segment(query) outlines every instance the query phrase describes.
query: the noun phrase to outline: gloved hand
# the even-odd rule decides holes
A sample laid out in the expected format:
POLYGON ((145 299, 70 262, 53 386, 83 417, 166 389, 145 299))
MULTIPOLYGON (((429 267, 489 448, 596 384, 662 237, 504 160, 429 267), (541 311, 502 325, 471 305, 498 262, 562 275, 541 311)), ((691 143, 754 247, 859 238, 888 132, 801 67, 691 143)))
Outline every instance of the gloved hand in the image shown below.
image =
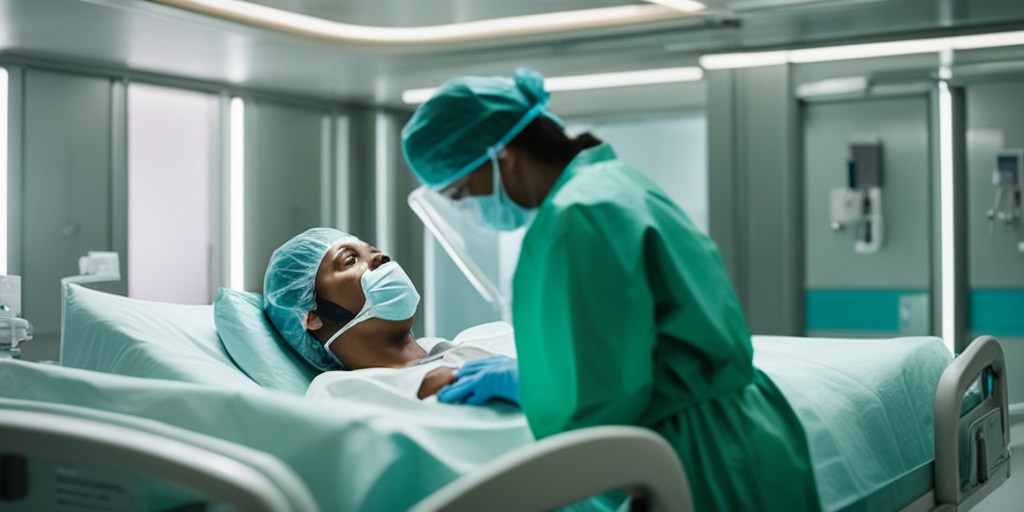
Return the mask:
POLYGON ((437 397, 440 402, 456 404, 479 405, 493 399, 500 399, 519 405, 519 380, 517 360, 504 356, 497 356, 489 358, 471 361, 467 363, 457 370, 457 381, 439 390, 437 397))

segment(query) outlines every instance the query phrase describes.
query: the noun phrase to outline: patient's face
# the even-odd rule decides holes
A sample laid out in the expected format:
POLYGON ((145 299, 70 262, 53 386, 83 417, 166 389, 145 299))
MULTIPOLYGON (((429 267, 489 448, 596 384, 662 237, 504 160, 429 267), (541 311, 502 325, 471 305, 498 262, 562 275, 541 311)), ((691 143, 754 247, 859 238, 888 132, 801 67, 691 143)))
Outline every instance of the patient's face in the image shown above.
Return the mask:
POLYGON ((335 303, 356 315, 364 305, 365 299, 361 284, 361 277, 365 271, 372 270, 389 261, 389 257, 374 247, 362 241, 356 240, 346 240, 333 245, 324 256, 318 269, 316 280, 316 291, 319 297, 335 303))
MULTIPOLYGON (((414 319, 398 321, 371 318, 352 327, 337 338, 329 348, 348 369, 375 367, 402 367, 410 361, 424 357, 424 351, 415 341, 410 332, 414 319)), ((361 282, 363 272, 373 270, 389 261, 389 257, 374 247, 362 241, 348 240, 333 245, 325 255, 318 269, 316 280, 316 291, 320 298, 331 301, 354 314, 358 314, 366 301, 361 282)), ((338 325, 332 325, 324 319, 326 327, 318 334, 324 342, 337 331, 338 325)))

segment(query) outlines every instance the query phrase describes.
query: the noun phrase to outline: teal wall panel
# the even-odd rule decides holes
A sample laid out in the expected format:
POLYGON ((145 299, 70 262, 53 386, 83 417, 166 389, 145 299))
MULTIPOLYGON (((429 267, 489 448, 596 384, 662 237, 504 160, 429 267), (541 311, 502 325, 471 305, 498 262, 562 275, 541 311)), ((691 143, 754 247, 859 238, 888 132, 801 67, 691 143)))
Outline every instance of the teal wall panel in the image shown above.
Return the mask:
POLYGON ((987 334, 997 336, 1024 336, 1024 289, 999 289, 995 290, 971 290, 969 301, 969 329, 977 335, 987 334))
POLYGON ((809 290, 806 294, 806 327, 807 331, 844 332, 866 332, 918 334, 927 334, 927 325, 928 295, 926 290, 809 290))

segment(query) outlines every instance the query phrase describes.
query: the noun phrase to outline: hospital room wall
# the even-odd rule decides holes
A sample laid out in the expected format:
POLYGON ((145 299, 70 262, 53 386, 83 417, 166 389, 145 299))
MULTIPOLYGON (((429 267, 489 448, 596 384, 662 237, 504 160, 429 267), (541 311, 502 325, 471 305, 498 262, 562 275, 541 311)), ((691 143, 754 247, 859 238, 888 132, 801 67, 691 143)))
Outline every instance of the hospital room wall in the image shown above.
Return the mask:
MULTIPOLYGON (((844 115, 861 115, 864 98, 830 98, 823 103, 802 100, 796 93, 805 84, 861 74, 883 73, 935 65, 934 58, 911 57, 803 65, 784 65, 708 72, 709 185, 710 231, 720 249, 747 316, 751 331, 757 334, 808 335, 808 289, 818 285, 821 276, 855 277, 863 283, 886 282, 886 267, 875 273, 855 260, 845 266, 820 250, 819 232, 807 232, 806 225, 828 228, 827 189, 818 178, 830 166, 804 162, 808 155, 834 159, 834 182, 843 182, 847 137, 872 131, 857 124, 885 126, 884 120, 858 121, 844 115), (814 137, 824 135, 820 128, 807 126, 809 112, 813 121, 832 108, 824 117, 834 126, 827 152, 814 137), (809 275, 807 270, 828 267, 809 275)), ((889 194, 896 198, 909 191, 915 201, 886 203, 887 213, 904 210, 917 217, 926 216, 931 188, 921 174, 929 172, 929 124, 928 85, 917 91, 917 114, 914 129, 917 176, 889 194)), ((901 240, 897 245, 907 246, 892 257, 920 270, 913 287, 927 291, 931 287, 929 222, 920 220, 905 233, 914 240, 901 240)), ((891 142, 903 146, 901 138, 910 134, 899 132, 891 142)), ((845 256, 853 257, 852 239, 848 242, 845 256)), ((856 335, 856 330, 832 335, 856 335)))
POLYGON ((796 108, 789 71, 785 65, 749 69, 710 71, 705 75, 707 86, 709 234, 717 244, 745 312, 751 332, 758 334, 799 335, 803 333, 802 302, 803 234, 799 227, 802 223, 801 178, 799 171, 796 108))
MULTIPOLYGON (((996 163, 996 153, 1010 149, 1024 149, 1024 107, 1019 100, 1024 94, 1024 74, 1015 76, 993 77, 964 84, 966 120, 966 182, 967 188, 966 215, 968 328, 971 336, 990 334, 998 337, 1008 362, 1010 402, 1024 402, 1024 253, 1018 245, 1024 241, 1024 227, 1020 219, 1005 222, 995 218, 991 225, 987 213, 994 208, 997 189, 993 184, 992 174, 996 163)), ((1009 212, 1012 199, 1004 193, 1002 209, 1009 212)))
MULTIPOLYGON (((91 76, 64 74, 48 70, 16 68, 10 88, 19 90, 13 110, 19 111, 18 126, 9 132, 16 152, 10 172, 21 178, 14 195, 20 195, 20 207, 10 221, 19 228, 9 240, 9 252, 17 255, 11 262, 8 272, 22 276, 22 314, 33 323, 35 340, 24 347, 25 358, 55 359, 60 323, 60 277, 78 274, 77 259, 90 250, 114 250, 124 239, 115 235, 115 227, 125 227, 114 219, 115 212, 124 212, 124 197, 116 197, 115 191, 124 189, 124 168, 114 163, 115 134, 123 134, 123 121, 114 102, 123 89, 110 81, 91 76)), ((125 292, 124 282, 96 286, 108 291, 125 292)))
MULTIPOLYGON (((931 74, 940 65, 936 55, 925 55, 708 72, 709 186, 710 229, 741 298, 751 329, 755 334, 881 336, 923 333, 941 335, 941 232, 939 203, 936 86, 931 74), (843 184, 843 166, 851 136, 873 134, 882 136, 886 171, 883 203, 889 237, 882 248, 897 260, 878 269, 871 261, 886 255, 854 255, 851 241, 829 230, 828 189, 843 184), (814 287, 838 284, 913 292, 927 297, 926 315, 901 333, 897 308, 887 312, 895 327, 873 332, 858 327, 826 331, 808 330, 804 292, 814 287), (873 90, 797 97, 800 87, 842 77, 864 77, 873 90), (807 166, 832 159, 818 175, 807 166)), ((998 224, 991 236, 985 214, 993 205, 996 188, 990 183, 996 149, 1021 147, 1024 113, 1017 100, 1024 90, 1020 76, 976 78, 971 84, 954 82, 954 146, 960 148, 954 158, 957 207, 964 212, 965 226, 958 227, 957 264, 964 282, 958 289, 959 323, 965 331, 962 344, 982 333, 997 334, 1013 373, 1024 367, 1019 293, 1024 265, 1016 244, 1024 238, 1021 224, 998 224), (967 127, 956 129, 956 112, 961 112, 967 127)), ((1010 374, 1010 401, 1024 402, 1024 380, 1010 374)))
MULTIPOLYGON (((130 255, 128 251, 129 90, 136 83, 223 99, 223 129, 227 126, 228 100, 236 94, 246 99, 246 260, 244 289, 261 292, 263 272, 271 251, 283 240, 307 227, 330 224, 359 234, 372 230, 372 205, 363 190, 351 190, 352 186, 363 187, 367 179, 349 169, 373 169, 373 153, 358 150, 363 144, 373 145, 373 139, 352 141, 349 134, 368 130, 361 122, 370 118, 369 133, 373 134, 374 108, 326 103, 261 91, 244 91, 213 84, 114 72, 45 62, 23 61, 2 63, 10 74, 9 117, 10 221, 8 273, 23 276, 23 314, 35 327, 35 339, 22 347, 26 360, 56 360, 60 333, 60 278, 78 273, 77 259, 92 250, 112 250, 121 253, 121 281, 89 285, 102 290, 126 295, 130 255)), ((218 286, 228 286, 226 216, 215 212, 211 216, 210 303, 218 286)), ((189 199, 225 208, 228 160, 223 158, 220 166, 211 164, 211 196, 189 199)), ((227 132, 214 129, 209 144, 211 161, 227 152, 227 132)))
POLYGON ((931 194, 934 173, 929 150, 929 98, 926 92, 903 96, 808 102, 804 104, 805 172, 806 330, 809 335, 876 337, 931 334, 932 223, 934 218, 931 194), (848 186, 847 161, 851 142, 876 139, 881 146, 882 187, 881 193, 883 241, 877 252, 858 252, 855 248, 855 226, 835 230, 830 225, 830 192, 848 186))

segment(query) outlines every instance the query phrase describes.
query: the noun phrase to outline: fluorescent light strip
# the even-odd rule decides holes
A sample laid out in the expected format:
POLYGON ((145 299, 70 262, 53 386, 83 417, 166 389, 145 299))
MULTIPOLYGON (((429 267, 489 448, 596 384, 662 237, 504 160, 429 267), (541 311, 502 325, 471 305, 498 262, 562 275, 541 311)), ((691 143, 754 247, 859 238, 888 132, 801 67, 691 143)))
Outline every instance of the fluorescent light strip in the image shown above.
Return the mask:
MULTIPOLYGON (((656 84, 698 81, 703 78, 703 70, 697 67, 681 67, 625 72, 621 72, 545 78, 545 89, 550 92, 559 92, 656 84)), ((415 104, 422 103, 431 97, 437 88, 408 89, 402 93, 402 102, 408 104, 415 104)))
POLYGON ((389 120, 387 115, 383 113, 378 113, 375 120, 375 158, 376 162, 375 171, 375 189, 376 239, 373 244, 386 253, 391 250, 390 238, 389 193, 389 136, 389 120))
POLYGON ((545 79, 545 88, 550 92, 581 90, 657 84, 681 82, 698 81, 703 78, 703 70, 697 67, 685 67, 681 68, 670 68, 639 71, 556 77, 545 79))
POLYGON ((452 24, 415 27, 376 27, 342 23, 239 0, 150 0, 150 1, 283 32, 349 43, 372 45, 413 45, 466 42, 591 29, 625 26, 692 17, 693 13, 658 5, 629 5, 500 18, 452 24))
POLYGON ((437 295, 436 263, 435 240, 429 228, 423 227, 423 267, 424 271, 423 278, 424 289, 423 290, 424 336, 433 337, 438 336, 437 327, 437 295))
POLYGON ((963 36, 887 42, 777 51, 704 55, 700 59, 700 65, 706 70, 744 68, 791 63, 795 64, 929 53, 951 50, 961 50, 1024 45, 1024 31, 1009 32, 963 36))
POLYGON ((687 13, 694 13, 706 9, 706 6, 702 3, 690 0, 647 0, 648 2, 661 5, 687 13))
POLYGON ((738 53, 707 55, 701 56, 699 62, 702 68, 708 70, 727 69, 744 68, 766 66, 785 64, 789 62, 789 51, 770 51, 768 52, 738 53))
POLYGON ((5 68, 0 67, 0 275, 6 275, 8 271, 8 211, 9 207, 8 186, 8 128, 9 74, 5 68))
POLYGON ((0 275, 6 275, 8 271, 8 211, 9 207, 8 186, 8 129, 9 75, 5 68, 0 67, 0 275))
POLYGON ((244 290, 244 231, 245 227, 244 216, 244 183, 245 123, 244 102, 240 97, 235 97, 230 100, 229 153, 230 157, 229 168, 229 219, 230 239, 229 248, 230 260, 229 287, 236 290, 244 290))
POLYGON ((350 148, 349 139, 349 117, 338 115, 335 121, 335 139, 334 143, 335 157, 335 166, 333 171, 335 175, 335 226, 343 231, 349 231, 350 189, 349 152, 350 148))
POLYGON ((939 81, 939 109, 940 185, 940 209, 941 297, 942 337, 951 353, 955 353, 956 326, 955 289, 956 280, 954 263, 955 253, 954 205, 953 190, 954 180, 953 157, 952 98, 947 81, 939 81))

